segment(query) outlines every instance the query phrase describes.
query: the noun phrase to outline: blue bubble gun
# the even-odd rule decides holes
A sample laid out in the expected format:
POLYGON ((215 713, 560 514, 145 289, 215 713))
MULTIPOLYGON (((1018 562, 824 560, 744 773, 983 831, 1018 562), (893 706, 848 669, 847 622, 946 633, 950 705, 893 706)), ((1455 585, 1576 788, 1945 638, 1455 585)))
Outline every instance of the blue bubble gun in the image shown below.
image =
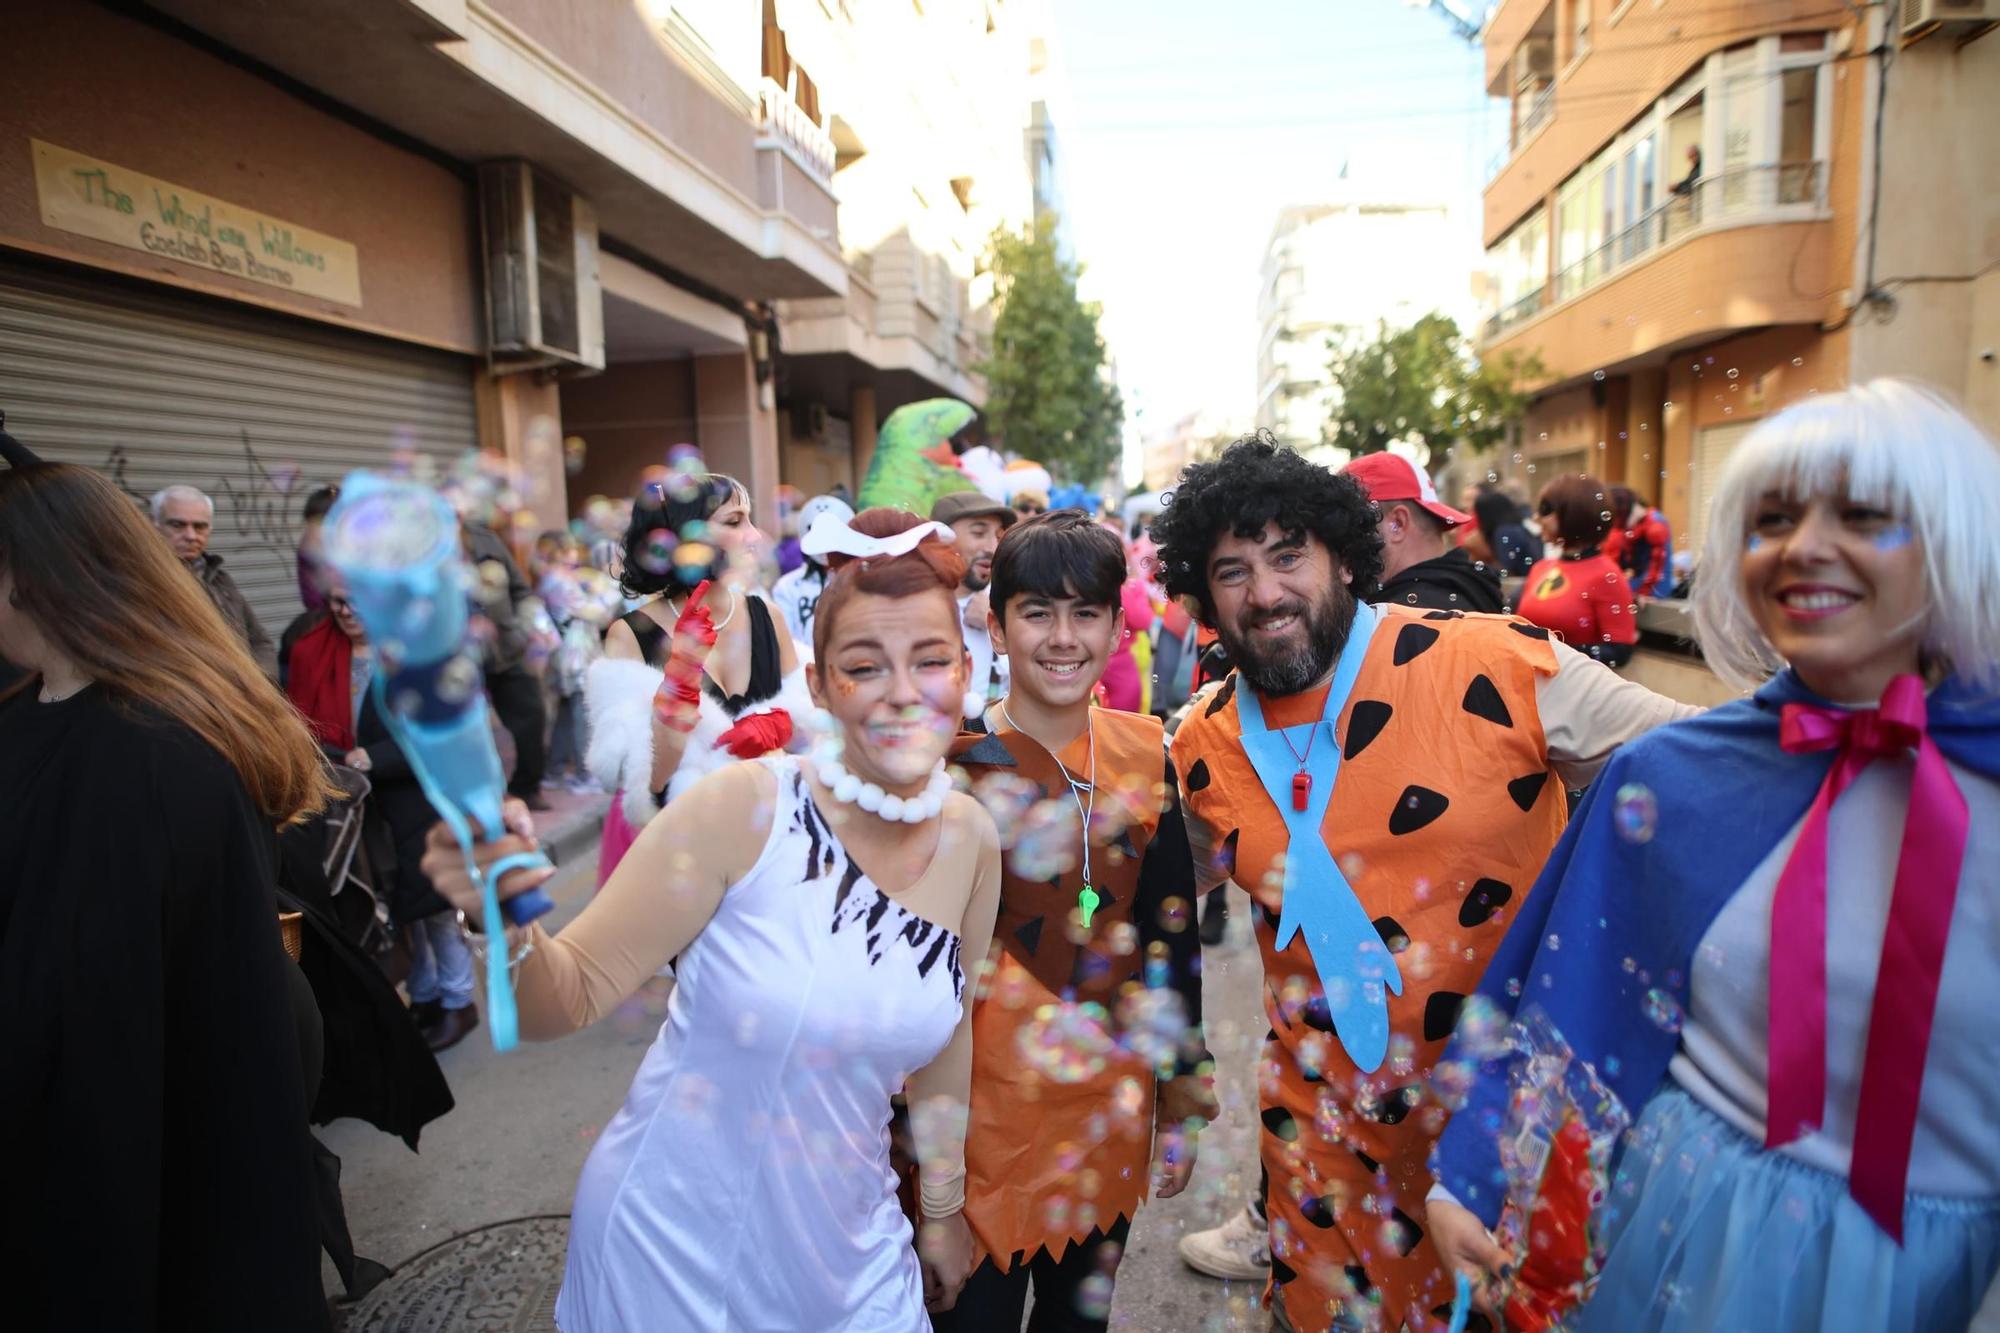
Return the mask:
MULTIPOLYGON (((324 523, 324 557, 341 575, 378 658, 373 684, 378 709, 429 801, 458 839, 483 900, 483 930, 494 948, 504 952, 503 921, 522 927, 554 908, 548 896, 536 888, 500 903, 494 886, 511 869, 551 865, 541 853, 516 853, 479 872, 472 858, 474 839, 469 817, 489 839, 503 836, 502 803, 506 789, 476 662, 466 649, 472 579, 461 550, 458 516, 434 489, 357 471, 349 475, 324 523)), ((497 962, 487 969, 487 1015, 495 1049, 504 1052, 517 1044, 518 1022, 508 969, 497 962)))

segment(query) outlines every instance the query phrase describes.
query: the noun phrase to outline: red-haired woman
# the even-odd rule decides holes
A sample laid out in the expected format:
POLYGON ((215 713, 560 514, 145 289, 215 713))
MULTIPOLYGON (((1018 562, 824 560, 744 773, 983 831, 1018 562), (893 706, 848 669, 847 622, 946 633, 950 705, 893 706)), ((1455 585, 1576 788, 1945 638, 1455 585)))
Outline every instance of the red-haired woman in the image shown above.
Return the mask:
MULTIPOLYGON (((990 944, 1001 874, 993 821, 971 798, 952 792, 943 767, 970 675, 954 593, 964 571, 948 529, 897 510, 871 509, 842 529, 814 624, 813 698, 831 718, 811 758, 775 755, 714 772, 674 798, 644 829, 592 904, 556 938, 533 926, 492 945, 521 960, 516 980, 524 1035, 563 1036, 606 1014, 672 958, 678 979, 667 1020, 580 1177, 558 1319, 567 1333, 654 1327, 701 1333, 754 1327, 904 1333, 927 1326, 925 1307, 948 1308, 971 1266, 971 1236, 964 1220, 963 1138, 970 1071, 970 989, 990 944), (918 1143, 925 1228, 921 1268, 888 1161, 891 1097, 906 1089, 918 1143)), ((424 863, 437 887, 470 915, 479 903, 455 844, 437 832, 424 863)), ((518 871, 501 885, 515 893, 547 875, 518 871)), ((521 850, 519 838, 501 839, 484 856, 521 850)))
POLYGON ((0 472, 0 656, 28 673, 0 692, 0 1009, 0 1135, 11 1148, 0 1233, 11 1325, 28 1328, 264 1330, 325 1328, 301 1034, 292 999, 297 976, 281 950, 274 897, 276 830, 318 809, 331 794, 318 750, 300 719, 129 499, 95 471, 32 462, 0 472))

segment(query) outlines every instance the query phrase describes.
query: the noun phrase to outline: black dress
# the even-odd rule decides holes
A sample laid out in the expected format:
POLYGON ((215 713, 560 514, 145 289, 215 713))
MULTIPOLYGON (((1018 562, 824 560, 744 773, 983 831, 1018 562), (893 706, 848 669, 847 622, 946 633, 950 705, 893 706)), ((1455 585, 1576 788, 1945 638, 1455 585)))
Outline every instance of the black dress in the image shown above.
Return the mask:
POLYGON ((0 704, 0 1137, 0 1272, 10 1328, 314 1330, 326 1328, 301 1052, 272 892, 276 838, 229 763, 182 726, 127 712, 94 686, 61 703, 41 704, 29 689, 0 704))
MULTIPOLYGON (((744 693, 727 696, 711 676, 703 675, 703 691, 733 719, 746 710, 774 697, 783 686, 782 660, 776 620, 769 606, 760 595, 744 595, 749 620, 751 667, 744 693)), ((672 644, 669 632, 641 609, 632 611, 619 619, 635 637, 645 661, 653 667, 663 667, 672 644)))

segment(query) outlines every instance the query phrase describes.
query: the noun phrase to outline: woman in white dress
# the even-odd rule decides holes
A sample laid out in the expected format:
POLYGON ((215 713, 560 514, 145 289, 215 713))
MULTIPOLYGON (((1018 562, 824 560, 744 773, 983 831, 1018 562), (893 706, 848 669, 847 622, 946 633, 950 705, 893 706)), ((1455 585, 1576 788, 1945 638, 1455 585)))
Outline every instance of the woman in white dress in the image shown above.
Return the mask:
MULTIPOLYGON (((971 798, 951 791, 942 766, 969 677, 952 593, 964 572, 947 530, 897 510, 872 510, 839 534, 856 559, 838 557, 816 621, 812 693, 833 724, 812 760, 780 756, 734 765, 702 780, 650 822, 591 906, 554 938, 535 927, 508 933, 524 1036, 551 1039, 598 1020, 672 959, 678 978, 664 1026, 581 1174, 557 1321, 565 1333, 654 1328, 706 1333, 814 1330, 901 1333, 929 1328, 926 1306, 948 1308, 971 1266, 971 1237, 963 1219, 963 1137, 970 1065, 969 992, 990 943, 1001 872, 992 819, 971 798), (915 1249, 888 1160, 891 1097, 906 1092, 918 1145, 925 1234, 915 1249)), ((435 835, 425 862, 440 890, 475 920, 478 897, 450 838, 435 835)), ((550 871, 509 874, 502 894, 523 891, 550 871)), ((511 836, 481 849, 487 861, 523 849, 511 836)))

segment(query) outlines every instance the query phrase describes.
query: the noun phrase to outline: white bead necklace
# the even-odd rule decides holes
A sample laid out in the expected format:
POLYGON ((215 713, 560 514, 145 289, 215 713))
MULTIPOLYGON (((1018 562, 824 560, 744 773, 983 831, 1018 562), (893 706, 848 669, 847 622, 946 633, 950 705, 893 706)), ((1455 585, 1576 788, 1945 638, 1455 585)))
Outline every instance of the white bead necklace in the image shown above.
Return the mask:
POLYGON ((878 784, 864 780, 849 771, 840 760, 838 744, 830 735, 825 735, 813 746, 812 759, 817 776, 835 800, 856 806, 887 821, 916 825, 939 815, 945 796, 953 786, 942 758, 930 776, 926 789, 916 796, 903 797, 888 792, 878 784))

